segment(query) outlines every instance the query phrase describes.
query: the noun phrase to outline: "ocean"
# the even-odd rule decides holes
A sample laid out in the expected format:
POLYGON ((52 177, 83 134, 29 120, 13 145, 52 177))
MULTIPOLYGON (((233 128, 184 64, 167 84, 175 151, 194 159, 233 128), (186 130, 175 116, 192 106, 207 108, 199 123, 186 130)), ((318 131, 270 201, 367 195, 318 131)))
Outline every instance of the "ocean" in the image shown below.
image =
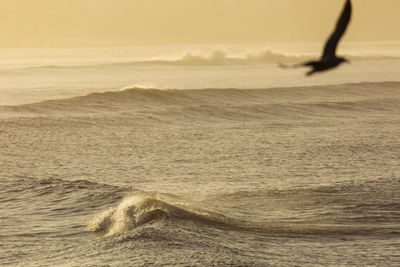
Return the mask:
POLYGON ((278 63, 297 62, 320 54, 318 44, 205 45, 193 47, 57 48, 23 49, 0 49, 0 266, 399 266, 400 259, 400 43, 364 43, 354 43, 343 47, 343 52, 352 62, 334 70, 311 77, 305 76, 306 69, 286 70, 278 68, 278 63))

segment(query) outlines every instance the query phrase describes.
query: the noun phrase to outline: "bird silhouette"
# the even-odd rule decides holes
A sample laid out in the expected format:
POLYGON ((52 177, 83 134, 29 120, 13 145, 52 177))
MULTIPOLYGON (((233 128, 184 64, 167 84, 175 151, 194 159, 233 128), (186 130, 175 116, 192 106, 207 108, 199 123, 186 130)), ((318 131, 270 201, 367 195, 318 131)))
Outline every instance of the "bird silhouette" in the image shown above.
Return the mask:
POLYGON ((345 62, 350 62, 345 58, 336 56, 336 50, 339 42, 346 30, 351 19, 352 9, 352 5, 350 0, 346 0, 344 8, 338 21, 335 29, 327 41, 325 45, 322 57, 319 61, 309 61, 304 63, 293 65, 288 65, 280 64, 281 67, 286 68, 309 67, 313 69, 306 74, 309 76, 317 72, 320 72, 335 68, 336 67, 345 62))

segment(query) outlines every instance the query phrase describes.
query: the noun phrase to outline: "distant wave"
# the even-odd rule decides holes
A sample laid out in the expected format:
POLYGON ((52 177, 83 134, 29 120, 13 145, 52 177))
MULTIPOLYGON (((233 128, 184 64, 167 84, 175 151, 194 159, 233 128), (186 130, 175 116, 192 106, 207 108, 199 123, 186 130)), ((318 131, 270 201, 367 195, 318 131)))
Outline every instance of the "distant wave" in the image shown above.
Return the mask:
POLYGON ((261 119, 276 117, 285 118, 292 118, 302 114, 306 116, 318 116, 331 112, 352 112, 367 112, 373 110, 377 112, 383 112, 398 111, 400 107, 400 82, 382 82, 380 83, 365 83, 301 87, 254 89, 198 89, 192 90, 129 88, 119 91, 113 91, 101 93, 94 93, 84 96, 67 99, 46 101, 37 103, 17 106, 6 106, 0 107, 0 116, 23 116, 66 115, 79 116, 91 114, 98 114, 102 116, 115 114, 119 116, 122 111, 128 117, 142 120, 151 119, 160 119, 161 121, 165 118, 174 119, 242 119, 246 118, 261 119))
POLYGON ((292 62, 309 58, 306 56, 301 56, 287 55, 269 50, 263 50, 256 52, 248 52, 236 54, 232 54, 222 49, 216 49, 209 52, 192 51, 188 51, 177 57, 168 57, 170 58, 157 57, 145 59, 126 61, 123 60, 115 62, 91 63, 87 63, 79 65, 56 65, 58 64, 33 66, 28 67, 28 69, 54 69, 75 68, 79 67, 84 68, 107 67, 125 67, 134 66, 157 65, 182 66, 216 66, 239 65, 275 64, 279 62, 292 62))
MULTIPOLYGON (((177 57, 173 58, 154 58, 126 61, 96 63, 87 63, 79 65, 45 65, 30 67, 27 68, 54 69, 77 68, 116 67, 143 66, 150 65, 181 66, 207 66, 252 65, 287 63, 291 63, 305 61, 316 58, 308 55, 291 55, 273 51, 268 49, 250 52, 232 53, 226 51, 222 49, 215 49, 208 52, 192 51, 188 51, 177 57)), ((364 60, 373 60, 398 59, 398 57, 383 55, 366 55, 362 56, 354 55, 344 55, 349 59, 357 61, 364 60)))

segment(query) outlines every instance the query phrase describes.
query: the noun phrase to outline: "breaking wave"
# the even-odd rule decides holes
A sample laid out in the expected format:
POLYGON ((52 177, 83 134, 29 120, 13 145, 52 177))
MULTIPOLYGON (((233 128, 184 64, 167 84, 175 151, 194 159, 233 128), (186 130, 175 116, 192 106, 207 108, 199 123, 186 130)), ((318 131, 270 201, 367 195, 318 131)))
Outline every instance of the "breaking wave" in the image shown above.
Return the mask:
POLYGON ((117 207, 113 207, 94 217, 88 226, 88 230, 97 233, 107 236, 129 231, 142 229, 148 227, 155 226, 166 221, 173 221, 175 226, 188 221, 199 225, 241 231, 246 231, 275 234, 320 234, 324 235, 335 234, 347 234, 351 235, 366 234, 382 230, 378 227, 374 227, 358 225, 351 225, 302 223, 273 222, 269 223, 265 222, 254 222, 228 217, 223 214, 202 209, 196 208, 169 200, 147 195, 133 195, 124 199, 117 207))
MULTIPOLYGON (((222 49, 215 49, 207 52, 201 51, 195 51, 189 50, 178 56, 170 57, 156 57, 144 59, 130 60, 129 61, 123 60, 115 62, 92 63, 88 63, 80 65, 45 65, 29 67, 28 68, 60 69, 65 68, 73 68, 80 67, 84 68, 103 67, 121 67, 138 66, 155 65, 178 66, 212 66, 257 65, 269 64, 288 63, 294 63, 314 59, 319 55, 313 56, 302 54, 287 54, 267 49, 263 49, 256 51, 232 52, 222 49)), ((364 60, 374 60, 397 59, 399 57, 384 55, 374 55, 343 55, 351 60, 359 61, 364 60)))

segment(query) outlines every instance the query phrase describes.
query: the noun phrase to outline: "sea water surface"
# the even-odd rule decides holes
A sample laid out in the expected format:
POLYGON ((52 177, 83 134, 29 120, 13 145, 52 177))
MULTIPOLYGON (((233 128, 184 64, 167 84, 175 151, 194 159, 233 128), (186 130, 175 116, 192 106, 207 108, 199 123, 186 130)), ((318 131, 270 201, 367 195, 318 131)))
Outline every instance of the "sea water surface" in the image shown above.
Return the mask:
POLYGON ((26 53, 22 60, 16 50, 1 51, 0 86, 0 265, 57 266, 366 266, 398 266, 400 259, 400 64, 395 46, 386 44, 385 48, 349 46, 345 51, 352 59, 352 64, 311 78, 304 77, 305 70, 281 70, 275 61, 293 62, 307 58, 312 47, 302 48, 305 53, 293 54, 300 48, 287 46, 285 51, 273 50, 274 46, 245 50, 241 47, 182 53, 176 56, 176 47, 161 57, 142 55, 129 58, 138 48, 18 50, 26 53), (365 49, 369 54, 354 53, 365 49))

